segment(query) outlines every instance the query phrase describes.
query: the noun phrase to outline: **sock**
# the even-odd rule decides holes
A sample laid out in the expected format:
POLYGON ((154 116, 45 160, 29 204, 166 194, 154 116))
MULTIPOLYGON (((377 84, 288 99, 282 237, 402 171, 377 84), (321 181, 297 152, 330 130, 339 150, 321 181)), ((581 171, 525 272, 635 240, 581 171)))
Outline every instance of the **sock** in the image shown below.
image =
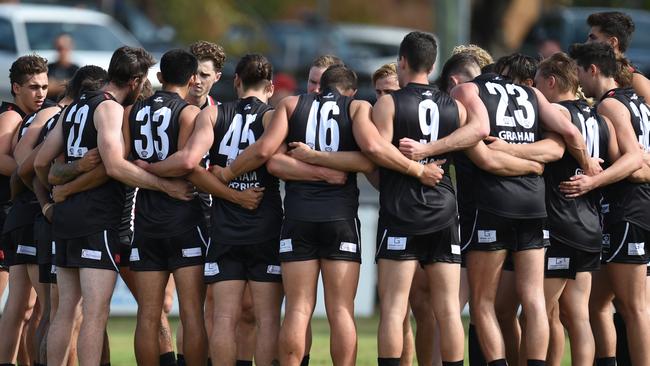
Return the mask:
POLYGON ((185 359, 183 354, 178 353, 176 356, 177 360, 177 366, 186 366, 185 359))
POLYGON ((481 349, 477 332, 474 324, 471 323, 469 324, 468 339, 469 366, 485 366, 487 363, 481 349))
POLYGON ((607 357, 603 358, 596 358, 595 361, 595 366, 616 366, 616 357, 607 357))
POLYGON ((34 362, 33 365, 34 366, 47 366, 47 365, 39 363, 34 362))
POLYGON ((546 365, 546 361, 544 360, 538 360, 528 359, 527 362, 527 366, 544 366, 546 365))
POLYGON ((0 363, 0 366, 15 366, 14 364, 10 363, 0 363))
POLYGON ((463 366, 464 359, 459 361, 450 362, 444 361, 442 362, 442 366, 463 366))
POLYGON ((108 363, 100 364, 100 366, 111 366, 111 364, 109 361, 108 363))
POLYGON ((235 366, 253 366, 253 361, 243 360, 236 360, 236 362, 235 366))
POLYGON ((160 355, 159 358, 159 362, 160 366, 177 366, 176 359, 174 352, 172 351, 173 352, 168 352, 160 355))
POLYGON ((490 362, 488 362, 488 366, 508 366, 507 361, 504 359, 498 359, 490 362))
POLYGON ((207 361, 207 366, 212 366, 212 363, 210 358, 208 358, 207 361))
POLYGON ((309 354, 308 354, 304 356, 301 362, 300 366, 309 366, 310 356, 309 354))
POLYGON ((378 366, 399 366, 400 364, 400 358, 378 358, 378 366))
POLYGON ((627 336, 625 323, 623 318, 620 313, 616 312, 614 315, 614 323, 616 331, 616 360, 619 365, 630 365, 632 364, 629 352, 627 336))

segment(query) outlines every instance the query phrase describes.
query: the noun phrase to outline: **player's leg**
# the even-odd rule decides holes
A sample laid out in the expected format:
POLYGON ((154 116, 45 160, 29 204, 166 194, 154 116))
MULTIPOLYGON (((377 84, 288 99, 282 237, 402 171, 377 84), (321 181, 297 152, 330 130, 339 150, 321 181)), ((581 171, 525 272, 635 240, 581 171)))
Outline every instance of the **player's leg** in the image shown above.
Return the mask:
POLYGON ((415 347, 418 363, 426 365, 436 364, 440 363, 439 347, 439 343, 436 338, 436 322, 430 300, 429 284, 426 272, 419 266, 417 266, 411 287, 409 297, 409 303, 415 319, 416 324, 415 347))
POLYGON ((594 273, 593 277, 592 286, 589 302, 589 306, 590 322, 595 341, 596 351, 596 359, 615 358, 616 350, 616 331, 612 321, 613 307, 612 302, 614 295, 611 286, 609 277, 605 271, 608 265, 604 264, 599 272, 594 273))
POLYGON ((203 314, 204 310, 205 288, 203 280, 203 265, 194 265, 180 268, 174 270, 174 275, 179 303, 180 316, 185 330, 183 342, 183 354, 188 365, 204 365, 207 361, 207 354, 208 350, 206 333, 203 314))
POLYGON ((4 293, 4 292, 7 287, 9 279, 9 273, 8 268, 4 267, 3 267, 1 268, 0 269, 0 296, 1 298, 4 293))
MULTIPOLYGON (((158 338, 160 351, 161 356, 169 355, 170 357, 174 356, 174 352, 171 328, 169 322, 168 318, 173 308, 175 288, 175 284, 173 276, 169 276, 165 289, 163 308, 160 319, 160 330, 158 338)), ((161 361, 161 366, 165 366, 162 363, 161 361)))
POLYGON ((32 315, 31 323, 32 321, 31 331, 33 334, 33 341, 30 345, 30 352, 33 362, 40 363, 44 363, 45 360, 40 358, 40 346, 46 336, 46 332, 49 322, 50 301, 49 296, 49 284, 41 283, 39 277, 39 266, 36 264, 30 264, 27 267, 29 277, 36 294, 36 302, 37 300, 35 311, 36 316, 32 315), (38 323, 32 323, 37 320, 38 318, 38 323))
POLYGON ((255 361, 257 365, 264 366, 271 366, 274 360, 278 360, 278 336, 280 329, 280 312, 283 295, 282 282, 264 282, 250 281, 248 287, 251 292, 257 327, 257 340, 255 350, 255 361))
POLYGON ((402 353, 400 357, 400 366, 412 365, 415 349, 413 330, 411 324, 410 315, 411 311, 409 306, 407 313, 404 319, 403 328, 403 346, 402 353))
POLYGON ((518 316, 518 312, 520 303, 516 291, 514 268, 511 259, 506 259, 499 284, 495 304, 495 309, 498 322, 504 338, 506 353, 506 358, 509 364, 517 364, 518 362, 522 345, 522 329, 518 316))
POLYGON ((138 307, 137 321, 134 340, 135 348, 135 353, 138 364, 156 364, 159 360, 159 356, 162 352, 159 348, 159 341, 161 314, 163 309, 164 295, 169 276, 169 272, 165 271, 137 271, 132 273, 134 276, 138 307))
POLYGON ((241 314, 238 321, 236 333, 237 343, 237 360, 245 361, 252 360, 255 353, 257 336, 256 333, 256 322, 254 306, 249 282, 247 282, 245 288, 241 306, 241 314))
POLYGON ((6 303, 0 319, 0 334, 2 334, 3 340, 0 344, 0 363, 13 363, 17 352, 26 311, 29 311, 29 300, 32 289, 27 270, 27 265, 22 264, 20 265, 11 265, 9 273, 9 290, 6 303))
POLYGON ((79 307, 81 300, 81 289, 79 279, 79 271, 75 268, 71 268, 57 267, 57 290, 53 298, 58 300, 53 308, 54 313, 48 333, 48 346, 47 355, 48 365, 65 365, 68 361, 68 357, 71 346, 71 342, 74 326, 79 315, 79 307))
POLYGON ((214 302, 214 308, 213 331, 210 337, 210 353, 213 365, 234 365, 237 359, 236 328, 241 312, 241 304, 246 282, 242 280, 226 280, 210 284, 209 289, 213 294, 214 302))
POLYGON ((560 320, 560 307, 559 300, 567 282, 566 278, 550 278, 546 277, 544 281, 544 294, 546 302, 546 309, 549 322, 549 346, 546 361, 549 366, 559 366, 563 357, 565 340, 564 333, 564 327, 560 320))
POLYGON ((594 338, 589 319, 589 300, 592 283, 592 274, 589 272, 578 272, 576 276, 575 280, 569 280, 560 299, 560 316, 568 331, 571 344, 571 364, 578 366, 591 366, 595 357, 595 347, 594 338))

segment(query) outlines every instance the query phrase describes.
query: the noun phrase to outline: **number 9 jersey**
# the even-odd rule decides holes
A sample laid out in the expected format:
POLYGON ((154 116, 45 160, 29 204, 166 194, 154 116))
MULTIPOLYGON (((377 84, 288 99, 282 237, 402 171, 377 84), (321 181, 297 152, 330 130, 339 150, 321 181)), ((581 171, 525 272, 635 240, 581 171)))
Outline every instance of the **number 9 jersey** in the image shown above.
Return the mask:
MULTIPOLYGON (((107 182, 95 188, 72 195, 62 202, 55 205, 54 212, 53 227, 54 237, 58 239, 70 239, 90 235, 105 230, 117 230, 120 223, 125 196, 124 185, 110 177, 107 182)), ((63 113, 62 122, 62 129, 65 149, 64 153, 67 164, 80 159, 89 151, 97 147, 97 130, 94 123, 94 113, 98 106, 103 102, 114 99, 111 94, 101 91, 83 93, 74 102, 69 105, 63 113)))
MULTIPOLYGON (((513 144, 525 144, 537 142, 542 139, 541 128, 539 122, 537 97, 534 91, 526 86, 518 85, 495 74, 482 74, 472 81, 479 87, 479 96, 488 111, 490 127, 490 135, 513 144)), ((477 204, 478 208, 499 216, 516 219, 530 219, 546 217, 545 201, 545 185, 542 177, 534 175, 507 177, 497 176, 485 171, 481 171, 477 191, 477 204)))

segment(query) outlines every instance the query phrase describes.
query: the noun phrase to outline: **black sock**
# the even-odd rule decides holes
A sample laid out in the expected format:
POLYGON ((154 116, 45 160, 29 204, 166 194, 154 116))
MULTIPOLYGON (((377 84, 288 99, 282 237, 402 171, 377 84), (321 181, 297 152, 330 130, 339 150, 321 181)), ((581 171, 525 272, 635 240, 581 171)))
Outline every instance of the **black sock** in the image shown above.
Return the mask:
POLYGON ((477 332, 474 324, 471 323, 469 324, 468 339, 469 366, 485 366, 487 363, 481 349, 477 332))
POLYGON ((463 366, 464 359, 459 361, 450 362, 444 361, 442 362, 442 366, 463 366))
POLYGON ((300 366, 309 366, 310 356, 309 354, 308 354, 304 356, 301 362, 300 366))
POLYGON ((34 366, 47 366, 47 365, 39 363, 34 362, 33 365, 34 366))
POLYGON ((111 366, 111 364, 109 361, 108 363, 102 364, 99 365, 101 366, 111 366))
POLYGON ((15 366, 14 364, 10 363, 0 363, 0 366, 15 366))
POLYGON ((506 359, 496 359, 498 360, 493 360, 495 361, 488 362, 488 366, 508 366, 506 359))
POLYGON ((253 361, 243 360, 236 360, 236 362, 235 366, 253 366, 253 361))
POLYGON ((208 358, 207 361, 207 366, 212 366, 212 363, 210 358, 208 358))
POLYGON ((619 365, 630 365, 632 364, 629 352, 628 345, 626 326, 623 318, 620 313, 616 312, 614 315, 614 323, 616 330, 616 360, 619 365))
POLYGON ((595 366, 616 366, 616 357, 607 357, 603 358, 596 358, 595 361, 595 366))
POLYGON ((176 357, 173 351, 172 352, 168 352, 160 355, 159 358, 159 362, 160 366, 177 366, 176 361, 176 357))
POLYGON ((399 366, 400 364, 400 358, 378 358, 378 366, 399 366))
POLYGON ((176 356, 177 360, 177 366, 186 366, 185 359, 183 354, 178 353, 176 356))
POLYGON ((540 360, 528 359, 527 362, 527 366, 546 366, 546 361, 544 360, 540 360))

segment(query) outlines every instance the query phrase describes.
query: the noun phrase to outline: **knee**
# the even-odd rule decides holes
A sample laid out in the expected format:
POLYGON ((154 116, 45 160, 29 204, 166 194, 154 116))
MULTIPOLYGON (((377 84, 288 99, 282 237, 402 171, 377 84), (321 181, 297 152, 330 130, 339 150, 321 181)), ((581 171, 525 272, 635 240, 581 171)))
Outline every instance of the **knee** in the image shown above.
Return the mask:
POLYGON ((249 325, 254 325, 256 321, 256 318, 252 307, 247 306, 242 308, 241 316, 239 321, 244 324, 249 325))
POLYGON ((617 304, 617 311, 621 313, 626 322, 626 323, 637 322, 639 318, 647 317, 647 309, 643 306, 641 301, 628 302, 622 301, 617 304))
POLYGON ((540 296, 522 296, 521 301, 522 310, 527 314, 538 314, 543 313, 546 317, 547 311, 546 306, 543 294, 540 296))

